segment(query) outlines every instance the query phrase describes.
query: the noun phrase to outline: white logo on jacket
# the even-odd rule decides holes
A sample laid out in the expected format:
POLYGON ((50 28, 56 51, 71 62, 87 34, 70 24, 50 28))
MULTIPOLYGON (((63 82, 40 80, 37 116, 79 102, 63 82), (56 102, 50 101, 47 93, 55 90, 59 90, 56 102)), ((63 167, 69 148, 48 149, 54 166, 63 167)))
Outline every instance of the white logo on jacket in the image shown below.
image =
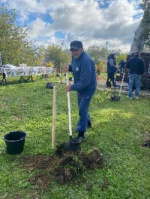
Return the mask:
POLYGON ((80 68, 76 67, 76 71, 79 71, 79 69, 80 68))

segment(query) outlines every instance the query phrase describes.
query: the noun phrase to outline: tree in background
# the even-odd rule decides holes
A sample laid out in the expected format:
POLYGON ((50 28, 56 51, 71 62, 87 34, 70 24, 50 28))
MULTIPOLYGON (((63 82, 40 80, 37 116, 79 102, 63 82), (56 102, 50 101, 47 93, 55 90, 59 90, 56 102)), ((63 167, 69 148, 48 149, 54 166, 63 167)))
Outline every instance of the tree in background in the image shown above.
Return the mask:
POLYGON ((119 64, 122 59, 123 61, 124 59, 125 63, 128 55, 127 53, 124 54, 120 53, 122 54, 117 54, 116 57, 117 66, 119 64))
POLYGON ((106 59, 107 52, 106 48, 101 47, 97 46, 93 46, 95 45, 91 46, 87 49, 87 53, 92 57, 96 65, 96 71, 98 75, 102 72, 105 72, 106 70, 106 62, 105 57, 106 59))
POLYGON ((130 54, 134 53, 136 51, 142 51, 147 49, 145 48, 144 50, 144 45, 149 46, 150 42, 150 36, 149 38, 150 34, 150 1, 148 0, 142 0, 142 4, 141 5, 144 11, 143 19, 142 19, 140 24, 138 28, 135 32, 135 34, 133 42, 131 47, 130 54))
POLYGON ((99 64, 100 60, 105 60, 106 54, 107 53, 105 48, 97 47, 99 46, 90 46, 87 50, 87 52, 94 60, 96 64, 99 64))
POLYGON ((150 52, 150 1, 148 0, 142 0, 141 7, 142 7, 144 11, 144 15, 143 20, 144 18, 143 27, 144 31, 143 32, 145 33, 143 33, 146 39, 145 44, 145 49, 150 52))
MULTIPOLYGON (((91 46, 87 49, 87 53, 91 55, 90 56, 94 59, 96 66, 97 74, 99 74, 105 72, 106 72, 106 68, 107 68, 106 64, 107 62, 107 58, 106 60, 107 56, 112 52, 110 50, 106 50, 106 48, 102 48, 97 46, 91 46)), ((121 53, 123 52, 119 49, 117 49, 115 50, 116 54, 116 58, 117 66, 121 60, 122 60, 126 61, 127 57, 127 53, 121 53)))
POLYGON ((24 63, 28 65, 34 65, 36 57, 36 55, 35 50, 30 46, 34 46, 32 44, 27 41, 27 31, 20 26, 16 26, 14 22, 16 18, 16 15, 15 10, 10 10, 7 8, 3 6, 0 6, 0 51, 2 55, 3 64, 7 64, 8 63, 16 65, 18 65, 22 63, 24 63))
POLYGON ((48 46, 47 50, 46 48, 45 51, 45 57, 50 60, 51 63, 52 61, 57 72, 58 72, 62 71, 60 70, 63 69, 63 65, 68 64, 69 64, 71 60, 70 53, 67 51, 63 50, 58 46, 57 46, 51 45, 53 46, 48 46))
POLYGON ((96 71, 99 76, 100 74, 101 73, 106 73, 106 62, 100 60, 99 64, 96 65, 96 71))
POLYGON ((37 56, 36 63, 34 63, 38 66, 43 66, 44 64, 44 66, 50 61, 46 59, 45 56, 45 48, 41 46, 41 47, 38 48, 37 56))

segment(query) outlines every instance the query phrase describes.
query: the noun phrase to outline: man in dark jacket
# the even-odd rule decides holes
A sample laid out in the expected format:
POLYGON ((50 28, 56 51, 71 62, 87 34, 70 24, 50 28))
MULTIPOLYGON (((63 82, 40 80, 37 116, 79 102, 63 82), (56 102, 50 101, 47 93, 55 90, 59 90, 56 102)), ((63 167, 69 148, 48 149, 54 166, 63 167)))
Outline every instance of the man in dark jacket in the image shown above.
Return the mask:
POLYGON ((115 53, 113 52, 108 56, 107 67, 107 80, 106 85, 107 87, 111 87, 111 82, 115 88, 116 85, 115 80, 114 74, 115 76, 116 69, 117 71, 116 62, 115 53))
POLYGON ((87 127, 91 127, 91 120, 88 112, 89 108, 90 102, 96 90, 97 81, 96 80, 96 71, 95 64, 93 60, 89 55, 84 52, 82 42, 78 41, 74 41, 70 43, 70 49, 72 56, 72 63, 67 68, 66 66, 66 71, 71 71, 73 74, 74 80, 74 84, 70 85, 71 86, 66 86, 66 90, 67 92, 72 91, 77 91, 77 95, 79 111, 79 119, 76 130, 78 132, 78 136, 71 140, 75 143, 80 143, 86 140, 84 134, 86 131, 87 127))
POLYGON ((141 80, 141 76, 144 72, 144 61, 141 57, 140 59, 140 54, 139 52, 135 52, 134 55, 134 57, 130 58, 128 62, 127 61, 127 65, 126 68, 129 69, 129 91, 128 95, 129 99, 132 99, 132 95, 133 85, 135 86, 135 98, 138 99, 139 97, 140 88, 141 80))

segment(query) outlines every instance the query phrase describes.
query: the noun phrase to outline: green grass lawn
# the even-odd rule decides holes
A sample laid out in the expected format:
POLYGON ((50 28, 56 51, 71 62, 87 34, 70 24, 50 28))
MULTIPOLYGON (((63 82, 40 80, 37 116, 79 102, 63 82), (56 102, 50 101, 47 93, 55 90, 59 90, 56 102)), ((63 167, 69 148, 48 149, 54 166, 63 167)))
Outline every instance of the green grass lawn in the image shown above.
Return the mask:
MULTIPOLYGON (((142 97, 138 100, 129 100, 125 96, 121 96, 121 100, 116 102, 109 101, 109 91, 96 91, 95 95, 92 100, 90 108, 90 113, 92 120, 93 127, 88 129, 86 135, 87 141, 81 145, 81 152, 89 153, 95 149, 99 150, 103 155, 104 159, 104 165, 102 169, 90 170, 85 170, 83 175, 78 177, 78 183, 73 181, 63 185, 53 181, 46 190, 32 184, 29 179, 33 178, 40 170, 28 170, 20 161, 25 157, 35 156, 39 154, 50 156, 54 154, 55 150, 51 148, 52 116, 52 108, 53 90, 45 88, 46 82, 44 79, 33 82, 0 85, 0 199, 28 199, 32 198, 41 199, 107 199, 150 199, 150 149, 146 147, 142 147, 142 143, 150 137, 150 100, 142 97), (18 155, 10 155, 6 153, 6 145, 3 139, 4 135, 11 131, 15 131, 20 130, 26 132, 27 136, 23 152, 18 155), (85 184, 83 179, 87 179, 85 184)), ((57 87, 57 98, 56 137, 56 144, 69 140, 67 98, 64 84, 54 83, 57 87)), ((75 92, 71 92, 72 119, 73 131, 73 135, 76 135, 75 130, 78 117, 78 112, 75 92)), ((59 81, 59 78, 54 80, 59 81)))

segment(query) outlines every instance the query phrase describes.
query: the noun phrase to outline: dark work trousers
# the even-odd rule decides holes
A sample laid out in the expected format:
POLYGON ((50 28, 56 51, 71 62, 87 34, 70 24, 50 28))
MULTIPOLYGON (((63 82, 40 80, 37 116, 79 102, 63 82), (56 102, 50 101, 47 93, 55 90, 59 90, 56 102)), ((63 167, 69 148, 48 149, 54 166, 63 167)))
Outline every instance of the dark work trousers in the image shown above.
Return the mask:
POLYGON ((76 130, 78 132, 86 132, 88 120, 89 121, 91 120, 88 112, 89 110, 89 108, 90 102, 96 90, 96 88, 92 88, 92 89, 85 90, 83 91, 77 92, 78 105, 79 111, 79 119, 76 130))
POLYGON ((108 80, 110 83, 110 80, 115 88, 116 85, 114 75, 116 73, 108 73, 107 76, 108 74, 107 78, 107 82, 108 80))

